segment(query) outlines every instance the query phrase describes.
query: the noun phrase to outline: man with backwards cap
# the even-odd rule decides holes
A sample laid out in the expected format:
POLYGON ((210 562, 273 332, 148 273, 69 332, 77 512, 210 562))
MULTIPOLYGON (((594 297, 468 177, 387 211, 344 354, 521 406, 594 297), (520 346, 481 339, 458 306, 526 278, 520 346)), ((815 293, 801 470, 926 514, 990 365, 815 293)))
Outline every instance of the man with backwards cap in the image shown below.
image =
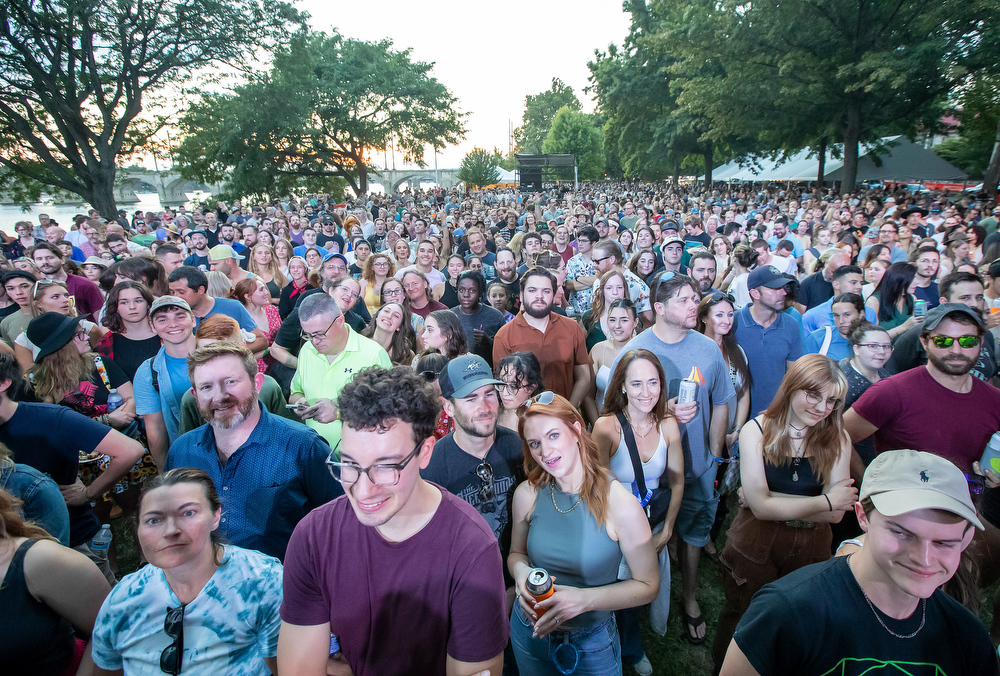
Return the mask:
POLYGON ((853 554, 802 568, 764 587, 756 596, 739 624, 721 669, 721 676, 748 676, 758 674, 837 675, 852 676, 863 674, 992 675, 1000 673, 989 634, 972 612, 939 589, 957 572, 962 553, 972 540, 974 528, 984 528, 972 503, 966 478, 958 467, 936 454, 900 449, 880 454, 866 470, 855 511, 866 536, 862 547, 853 554))

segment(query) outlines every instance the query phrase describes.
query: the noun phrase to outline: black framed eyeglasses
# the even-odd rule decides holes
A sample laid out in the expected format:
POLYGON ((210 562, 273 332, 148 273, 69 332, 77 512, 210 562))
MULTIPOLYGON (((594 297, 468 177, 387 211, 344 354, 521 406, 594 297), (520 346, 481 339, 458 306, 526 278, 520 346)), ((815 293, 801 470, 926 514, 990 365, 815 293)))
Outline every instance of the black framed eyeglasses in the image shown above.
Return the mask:
POLYGON ((339 317, 338 317, 324 330, 320 332, 308 333, 300 330, 300 336, 304 341, 311 342, 317 340, 323 340, 336 322, 339 317))
POLYGON ((944 336, 932 336, 931 340, 936 347, 942 349, 949 348, 957 341, 960 347, 965 348, 972 348, 978 346, 980 342, 980 335, 969 334, 960 337, 944 336))
POLYGON ((438 372, 431 370, 426 370, 419 373, 422 380, 426 383, 431 383, 437 380, 439 376, 438 372))
POLYGON ((592 263, 595 265, 614 257, 615 256, 607 256, 602 258, 596 259, 592 259, 592 263))
POLYGON ((160 660, 160 669, 165 673, 175 676, 181 673, 183 648, 183 620, 185 609, 185 604, 176 608, 168 606, 163 630, 172 641, 161 653, 160 660))
POLYGON ((340 443, 332 450, 326 461, 329 470, 334 479, 345 485, 352 485, 358 481, 362 473, 367 474, 369 480, 372 484, 385 487, 397 485, 400 477, 400 473, 419 452, 425 441, 421 440, 416 445, 411 453, 399 464, 379 464, 366 467, 361 467, 355 463, 347 463, 338 461, 340 443))
POLYGON ((480 489, 478 493, 481 503, 481 508, 482 513, 491 513, 495 512, 497 508, 495 491, 493 478, 494 478, 492 467, 484 460, 481 464, 477 466, 475 472, 481 483, 480 489))

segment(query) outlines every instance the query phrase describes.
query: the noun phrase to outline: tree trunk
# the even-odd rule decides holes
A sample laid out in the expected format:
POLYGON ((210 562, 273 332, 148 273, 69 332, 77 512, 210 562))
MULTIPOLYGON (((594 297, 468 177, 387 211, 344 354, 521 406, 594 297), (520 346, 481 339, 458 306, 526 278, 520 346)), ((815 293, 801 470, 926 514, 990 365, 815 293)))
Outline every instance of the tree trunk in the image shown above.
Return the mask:
POLYGON ((860 105, 854 100, 847 102, 847 124, 844 134, 844 152, 843 175, 840 194, 844 195, 854 192, 857 174, 861 117, 860 105))
POLYGON ((367 193, 368 175, 367 166, 363 160, 357 161, 358 173, 358 187, 359 191, 358 196, 359 198, 367 193))
POLYGON ((994 147, 990 163, 984 175, 984 189, 990 198, 995 198, 997 194, 998 183, 1000 183, 1000 123, 998 123, 996 138, 994 147))
POLYGON ((680 165, 680 161, 675 161, 673 168, 672 185, 675 187, 679 186, 680 165))
POLYGON ((825 156, 827 149, 828 138, 825 136, 820 139, 818 150, 818 156, 819 160, 818 165, 817 184, 816 186, 817 192, 821 192, 824 186, 825 166, 825 156))
POLYGON ((80 194, 93 208, 97 209, 101 216, 109 221, 112 221, 118 218, 118 211, 114 191, 115 173, 113 170, 110 176, 106 176, 98 175, 94 177, 94 181, 91 188, 90 194, 80 194))
POLYGON ((705 142, 704 154, 705 178, 706 190, 712 190, 712 174, 713 168, 714 148, 713 141, 710 140, 705 142))

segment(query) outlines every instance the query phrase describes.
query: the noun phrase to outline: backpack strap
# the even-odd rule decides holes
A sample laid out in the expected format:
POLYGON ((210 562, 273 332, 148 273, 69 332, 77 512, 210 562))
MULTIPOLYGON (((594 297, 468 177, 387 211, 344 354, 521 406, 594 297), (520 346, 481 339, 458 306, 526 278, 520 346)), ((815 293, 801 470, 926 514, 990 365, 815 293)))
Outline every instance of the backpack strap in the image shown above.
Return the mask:
POLYGON ((825 335, 824 340, 819 350, 819 354, 826 356, 829 350, 832 341, 833 331, 833 327, 829 325, 824 327, 825 331, 825 335))
POLYGON ((622 412, 618 412, 616 416, 621 426, 623 436, 628 449, 633 468, 636 485, 636 496, 639 500, 642 506, 646 507, 652 497, 653 493, 646 485, 644 473, 637 446, 631 426, 629 422, 622 412))
POLYGON ((150 369, 152 386, 157 394, 161 393, 160 392, 158 380, 158 373, 153 366, 153 361, 151 358, 150 362, 150 369))

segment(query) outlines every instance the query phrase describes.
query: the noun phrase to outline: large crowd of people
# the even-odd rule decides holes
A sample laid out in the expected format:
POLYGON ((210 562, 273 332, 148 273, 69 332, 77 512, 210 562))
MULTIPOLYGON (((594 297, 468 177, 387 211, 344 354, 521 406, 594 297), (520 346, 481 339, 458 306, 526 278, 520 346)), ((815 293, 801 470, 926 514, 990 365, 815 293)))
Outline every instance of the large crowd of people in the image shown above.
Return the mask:
POLYGON ((8 674, 472 674, 652 674, 643 638, 667 633, 672 565, 679 569, 679 628, 724 675, 861 673, 878 665, 920 665, 930 673, 996 675, 1000 601, 983 595, 1000 577, 1000 462, 984 461, 1000 420, 996 339, 1000 334, 1000 205, 965 196, 880 189, 851 194, 776 186, 693 187, 605 182, 524 194, 513 189, 408 191, 336 202, 327 195, 138 212, 109 220, 92 211, 62 225, 43 213, 0 237, 0 630, 0 663, 8 674), (725 601, 718 617, 708 617, 698 580, 699 565, 717 566, 725 601), (976 614, 981 603, 994 604, 993 627, 984 627, 976 614), (140 569, 121 559, 139 551, 140 569))

